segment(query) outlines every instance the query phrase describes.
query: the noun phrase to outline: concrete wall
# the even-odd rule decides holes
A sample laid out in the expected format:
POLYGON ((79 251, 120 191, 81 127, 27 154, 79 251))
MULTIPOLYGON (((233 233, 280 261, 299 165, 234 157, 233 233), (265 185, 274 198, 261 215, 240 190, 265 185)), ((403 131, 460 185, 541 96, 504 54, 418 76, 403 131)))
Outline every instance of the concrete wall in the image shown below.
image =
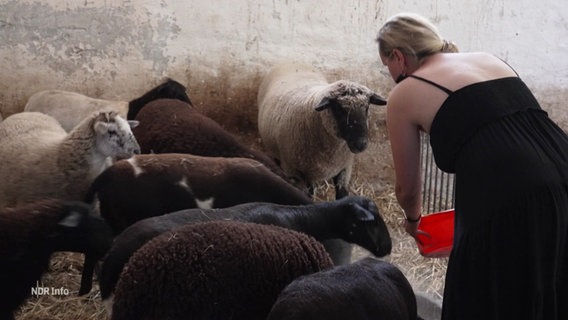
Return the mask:
MULTIPOLYGON (((463 51, 489 51, 508 61, 535 92, 544 107, 563 128, 568 129, 566 106, 568 95, 568 3, 564 0, 483 0, 471 1, 437 0, 337 0, 331 1, 309 0, 66 0, 0 0, 0 111, 4 117, 21 109, 30 95, 40 90, 54 88, 76 91, 90 96, 118 100, 129 100, 142 94, 168 76, 188 85, 190 98, 202 111, 236 133, 247 136, 255 143, 256 121, 256 91, 261 78, 270 66, 283 60, 296 60, 311 63, 324 71, 331 80, 344 78, 360 82, 386 96, 393 84, 392 80, 379 72, 380 64, 374 39, 379 28, 388 17, 401 11, 414 11, 433 19, 446 39, 455 41, 463 51)), ((372 115, 373 145, 363 158, 365 176, 382 178, 391 174, 386 133, 384 129, 384 108, 375 108, 372 115)))
POLYGON ((446 38, 453 40, 465 51, 482 50, 494 53, 511 63, 550 108, 561 108, 568 95, 568 6, 566 1, 492 0, 468 1, 437 0, 427 1, 405 0, 379 0, 375 1, 339 0, 335 1, 269 0, 121 0, 0 0, 0 106, 5 116, 20 107, 32 93, 49 87, 76 91, 102 98, 127 100, 142 93, 169 75, 189 86, 191 96, 199 105, 208 107, 215 117, 226 111, 238 110, 233 121, 247 124, 254 111, 254 94, 260 78, 267 68, 281 60, 294 59, 312 63, 324 70, 333 78, 343 77, 362 82, 384 94, 388 93, 392 82, 379 73, 375 35, 379 27, 386 18, 400 11, 413 11, 421 13, 435 21, 446 38))

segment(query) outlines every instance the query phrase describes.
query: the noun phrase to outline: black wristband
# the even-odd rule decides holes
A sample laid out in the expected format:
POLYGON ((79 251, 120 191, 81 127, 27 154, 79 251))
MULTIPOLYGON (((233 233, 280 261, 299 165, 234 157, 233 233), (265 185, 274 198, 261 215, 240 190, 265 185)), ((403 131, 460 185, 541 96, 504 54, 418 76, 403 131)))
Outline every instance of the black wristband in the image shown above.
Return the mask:
POLYGON ((406 221, 413 223, 419 222, 421 219, 421 214, 418 218, 414 219, 412 219, 408 217, 406 217, 406 221))

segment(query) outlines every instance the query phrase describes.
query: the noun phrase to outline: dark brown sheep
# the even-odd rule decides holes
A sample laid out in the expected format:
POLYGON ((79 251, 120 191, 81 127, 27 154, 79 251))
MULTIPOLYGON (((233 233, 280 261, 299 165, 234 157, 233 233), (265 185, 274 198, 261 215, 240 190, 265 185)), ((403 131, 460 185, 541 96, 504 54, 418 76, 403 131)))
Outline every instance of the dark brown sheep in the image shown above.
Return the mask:
POLYGON ((310 197, 269 170, 263 165, 255 160, 242 158, 204 157, 187 154, 150 154, 146 155, 137 155, 129 159, 118 161, 97 177, 91 186, 85 201, 91 203, 98 197, 101 216, 105 218, 116 234, 138 220, 189 208, 222 208, 248 202, 258 201, 292 205, 312 203, 310 197))
POLYGON ((218 157, 237 157, 254 159, 262 163, 273 172, 288 181, 301 188, 305 187, 300 180, 289 176, 271 159, 263 153, 248 147, 239 141, 214 120, 204 115, 189 104, 179 100, 169 99, 157 99, 145 105, 140 111, 135 118, 141 123, 133 132, 140 145, 143 154, 152 153, 185 153, 203 156, 218 157))
POLYGON ((163 234, 150 241, 134 254, 122 273, 116 289, 112 315, 112 320, 131 319, 203 319, 264 320, 281 290, 289 283, 298 277, 332 267, 332 262, 321 244, 307 235, 279 227, 231 221, 216 221, 189 225, 163 234))

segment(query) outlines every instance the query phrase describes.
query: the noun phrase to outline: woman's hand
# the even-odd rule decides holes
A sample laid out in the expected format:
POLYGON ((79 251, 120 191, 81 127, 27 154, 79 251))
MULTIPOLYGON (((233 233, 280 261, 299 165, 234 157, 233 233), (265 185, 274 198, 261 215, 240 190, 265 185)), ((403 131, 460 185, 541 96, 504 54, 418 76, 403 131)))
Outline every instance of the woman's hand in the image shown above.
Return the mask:
POLYGON ((417 242, 422 243, 419 237, 417 236, 418 234, 423 235, 427 237, 430 237, 430 235, 424 231, 418 230, 419 222, 420 224, 420 219, 416 220, 411 220, 405 219, 403 226, 404 226, 405 231, 417 241, 417 242))
POLYGON ((416 221, 405 219, 403 226, 404 226, 406 232, 414 238, 416 239, 417 238, 416 236, 418 232, 418 227, 420 220, 419 218, 417 221, 416 221))

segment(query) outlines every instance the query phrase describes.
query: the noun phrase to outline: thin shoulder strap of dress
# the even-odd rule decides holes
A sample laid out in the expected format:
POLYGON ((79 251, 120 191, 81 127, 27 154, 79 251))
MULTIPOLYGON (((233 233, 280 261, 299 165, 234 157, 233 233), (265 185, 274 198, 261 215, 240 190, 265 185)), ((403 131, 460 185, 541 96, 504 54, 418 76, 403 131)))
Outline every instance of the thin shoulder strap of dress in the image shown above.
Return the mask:
POLYGON ((503 59, 502 59, 498 57, 502 62, 503 62, 515 73, 518 78, 519 76, 519 75, 513 67, 512 69, 512 66, 503 59))
POLYGON ((443 91, 449 95, 453 93, 454 92, 450 90, 445 87, 438 84, 432 81, 418 76, 412 75, 408 75, 408 77, 410 77, 423 81, 432 85, 438 88, 443 91))

